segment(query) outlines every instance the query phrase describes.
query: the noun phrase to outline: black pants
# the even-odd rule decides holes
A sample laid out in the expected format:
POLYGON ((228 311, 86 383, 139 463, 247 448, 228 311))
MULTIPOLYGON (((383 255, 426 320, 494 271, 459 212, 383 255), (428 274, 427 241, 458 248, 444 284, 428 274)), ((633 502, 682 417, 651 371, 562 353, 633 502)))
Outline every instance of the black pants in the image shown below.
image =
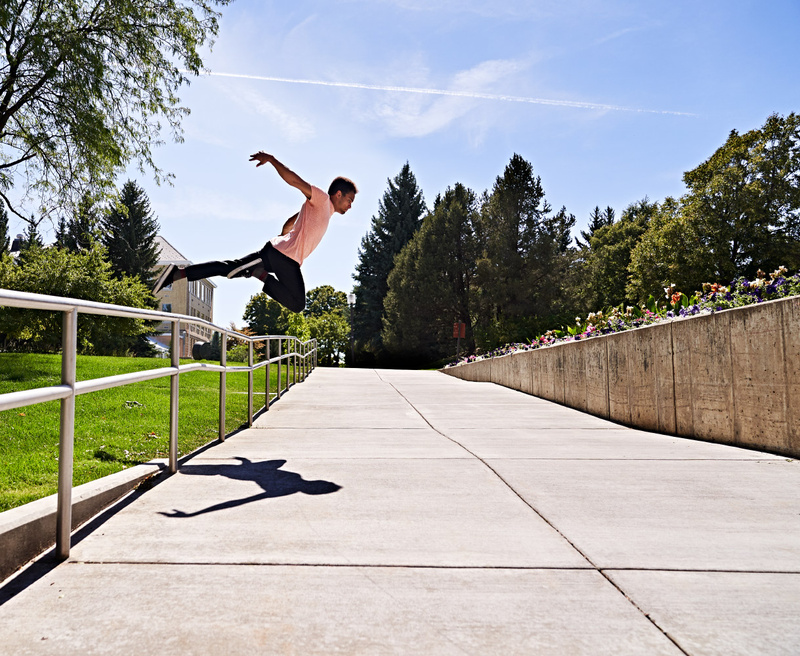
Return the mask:
POLYGON ((301 312, 305 306, 305 286, 300 267, 296 261, 277 250, 268 242, 261 250, 235 260, 206 262, 186 267, 185 271, 189 281, 193 281, 216 276, 225 276, 240 265, 250 262, 257 258, 262 260, 262 266, 270 273, 263 285, 263 291, 286 308, 294 312, 301 312))

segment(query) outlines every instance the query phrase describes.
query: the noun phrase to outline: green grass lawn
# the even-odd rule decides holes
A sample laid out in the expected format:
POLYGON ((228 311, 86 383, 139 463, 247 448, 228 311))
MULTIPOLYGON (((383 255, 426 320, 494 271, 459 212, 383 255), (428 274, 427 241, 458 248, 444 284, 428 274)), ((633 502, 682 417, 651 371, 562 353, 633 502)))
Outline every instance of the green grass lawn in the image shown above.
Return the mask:
MULTIPOLYGON (((149 460, 169 456, 169 377, 77 396, 76 404, 73 485, 79 485, 149 460)), ((0 412, 0 512, 54 493, 57 489, 60 401, 55 401, 0 412)), ((178 454, 187 454, 217 437, 219 416, 219 373, 199 371, 180 375, 178 454)), ((61 356, 56 355, 0 353, 0 393, 4 393, 60 384, 61 356)), ((160 359, 77 356, 77 380, 86 380, 135 371, 169 366, 169 360, 160 359)), ((228 373, 227 377, 226 434, 247 423, 247 373, 228 373)), ((265 371, 264 367, 254 373, 254 411, 264 405, 265 371)), ((270 367, 272 397, 275 391, 277 367, 270 367)), ((284 366, 282 383, 286 385, 286 370, 284 366)))

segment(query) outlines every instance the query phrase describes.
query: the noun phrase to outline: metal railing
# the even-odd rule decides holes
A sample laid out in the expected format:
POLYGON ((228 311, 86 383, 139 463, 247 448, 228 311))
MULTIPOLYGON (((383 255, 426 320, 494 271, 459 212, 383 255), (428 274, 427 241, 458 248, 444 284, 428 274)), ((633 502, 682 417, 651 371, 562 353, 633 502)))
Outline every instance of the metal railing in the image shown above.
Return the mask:
POLYGON ((63 312, 61 372, 61 385, 0 394, 0 411, 56 400, 60 400, 60 425, 56 544, 56 555, 63 560, 69 557, 72 516, 72 493, 75 405, 75 398, 79 395, 129 384, 170 376, 169 473, 175 473, 178 468, 179 378, 182 373, 200 370, 219 371, 219 440, 225 440, 226 377, 228 373, 246 372, 248 376, 248 426, 253 423, 254 370, 266 367, 265 412, 270 408, 270 365, 278 365, 274 403, 292 385, 303 381, 317 365, 317 347, 315 339, 304 342, 296 337, 283 335, 250 336, 217 326, 197 317, 74 299, 0 289, 0 306, 63 312), (76 380, 78 313, 157 321, 168 321, 172 327, 170 367, 166 367, 81 381, 76 380), (180 333, 182 324, 193 324, 207 327, 221 334, 220 365, 200 362, 180 365, 180 333), (229 335, 248 343, 248 360, 246 366, 227 366, 227 342, 229 335), (254 364, 254 344, 266 341, 266 358, 254 364), (277 341, 277 355, 271 355, 271 345, 277 341), (286 363, 286 382, 282 384, 282 370, 286 363))

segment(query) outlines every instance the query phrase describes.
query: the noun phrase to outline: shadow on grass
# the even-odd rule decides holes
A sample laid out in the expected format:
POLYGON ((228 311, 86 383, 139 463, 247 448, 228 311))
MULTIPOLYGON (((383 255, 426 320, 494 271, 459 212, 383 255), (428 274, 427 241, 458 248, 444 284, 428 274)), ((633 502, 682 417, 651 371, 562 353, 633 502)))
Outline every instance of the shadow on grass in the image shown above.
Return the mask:
POLYGON ((158 513, 167 517, 176 518, 185 518, 232 508, 266 499, 286 496, 297 493, 313 495, 329 494, 338 491, 342 487, 332 482, 323 480, 306 480, 296 473, 279 469, 287 462, 283 460, 276 460, 253 462, 243 457, 237 457, 241 464, 219 464, 187 465, 181 468, 181 474, 203 476, 223 476, 234 480, 255 482, 263 489, 262 493, 213 505, 198 511, 189 513, 178 510, 158 513))

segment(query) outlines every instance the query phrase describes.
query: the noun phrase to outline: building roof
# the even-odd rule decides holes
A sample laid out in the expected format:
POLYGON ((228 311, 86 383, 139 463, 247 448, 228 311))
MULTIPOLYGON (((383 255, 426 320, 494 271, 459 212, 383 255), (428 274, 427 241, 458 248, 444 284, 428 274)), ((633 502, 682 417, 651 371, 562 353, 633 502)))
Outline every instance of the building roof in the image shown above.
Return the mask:
POLYGON ((157 234, 155 241, 159 251, 159 258, 157 264, 159 266, 170 264, 185 266, 193 264, 164 238, 157 234))
MULTIPOLYGON (((157 262, 157 266, 164 266, 170 264, 181 266, 189 266, 193 262, 189 260, 164 238, 160 235, 156 235, 155 242, 159 250, 159 257, 157 262)), ((215 288, 218 286, 210 280, 204 279, 208 284, 215 288)))

